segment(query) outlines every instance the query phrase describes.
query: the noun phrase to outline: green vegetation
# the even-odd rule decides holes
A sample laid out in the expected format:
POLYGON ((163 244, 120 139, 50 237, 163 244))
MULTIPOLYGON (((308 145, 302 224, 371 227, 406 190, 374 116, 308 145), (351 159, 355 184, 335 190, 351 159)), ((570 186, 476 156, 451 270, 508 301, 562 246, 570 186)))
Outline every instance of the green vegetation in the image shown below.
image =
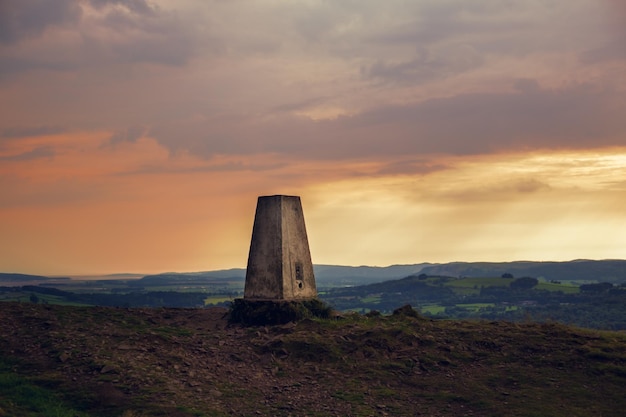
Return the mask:
POLYGON ((433 316, 436 315, 440 315, 445 313, 445 311, 446 307, 437 304, 434 304, 430 305, 423 305, 419 307, 419 310, 424 314, 433 316))
MULTIPOLYGON (((626 329, 626 287, 607 283, 589 283, 578 286, 569 281, 563 283, 559 281, 548 282, 529 277, 516 278, 511 274, 504 274, 500 277, 465 277, 433 276, 421 275, 364 286, 326 288, 319 291, 319 298, 337 310, 346 312, 353 311, 364 313, 371 310, 389 313, 398 305, 407 304, 417 305, 424 314, 438 318, 467 318, 500 319, 515 321, 533 320, 544 321, 554 320, 573 325, 603 329, 626 329)), ((183 278, 184 284, 179 278, 158 276, 147 280, 135 280, 132 284, 118 281, 96 281, 63 285, 63 290, 49 286, 0 287, 0 300, 30 303, 84 306, 89 305, 132 307, 183 307, 228 306, 243 293, 239 278, 228 279, 220 278, 213 281, 200 283, 198 278, 183 278), (151 284, 155 286, 148 287, 137 285, 139 281, 144 285, 151 284), (161 291, 170 287, 172 291, 161 291)))
POLYGON ((535 262, 525 261, 494 263, 486 262, 456 262, 425 267, 421 272, 431 276, 440 275, 459 277, 529 277, 542 278, 549 281, 575 281, 579 284, 586 282, 607 282, 618 284, 626 281, 626 260, 575 260, 568 262, 535 262))
POLYGON ((475 277, 471 278, 450 279, 446 284, 452 287, 457 288, 469 287, 473 288, 488 287, 508 287, 514 279, 512 278, 490 277, 475 277))
POLYGON ((515 277, 509 274, 499 277, 467 277, 431 276, 423 274, 402 279, 357 287, 329 289, 321 297, 338 310, 366 312, 373 309, 387 314, 400 304, 417 305, 423 314, 436 318, 458 318, 501 319, 512 321, 556 321, 577 326, 601 329, 626 330, 626 286, 619 286, 609 283, 595 283, 578 286, 568 283, 541 281, 532 277, 515 277))
POLYGON ((211 295, 213 296, 206 297, 204 300, 204 304, 205 306, 209 306, 224 305, 233 301, 234 297, 233 296, 217 295, 211 295))
MULTIPOLYGON (((626 283, 626 261, 575 261, 558 263, 524 262, 502 263, 455 263, 440 265, 427 265, 418 275, 366 285, 352 285, 359 282, 371 282, 377 269, 364 267, 356 268, 340 268, 341 277, 333 281, 326 277, 318 281, 319 298, 337 310, 345 312, 354 311, 362 313, 374 310, 387 314, 399 305, 408 304, 417 306, 424 314, 437 318, 466 318, 499 319, 514 321, 534 320, 543 321, 555 320, 564 323, 601 329, 626 329, 626 283), (363 280, 357 276, 363 274, 363 280)), ((13 274, 0 274, 6 283, 40 284, 0 287, 0 301, 16 301, 25 303, 85 306, 89 305, 127 307, 168 307, 191 308, 213 306, 228 306, 243 295, 243 270, 223 271, 179 274, 171 273, 148 276, 139 279, 125 275, 117 278, 80 281, 13 274)), ((394 268, 399 271, 410 270, 412 266, 380 268, 379 274, 387 273, 394 268)), ((319 267, 318 271, 329 271, 338 267, 319 267)))
POLYGON ((579 286, 571 283, 572 282, 566 283, 559 283, 543 282, 539 282, 535 289, 542 291, 546 291, 561 292, 565 294, 576 294, 580 292, 579 286))
POLYGON ((240 323, 246 325, 267 325, 282 324, 290 322, 297 321, 307 318, 329 318, 331 314, 331 308, 323 302, 317 299, 292 301, 253 301, 245 299, 237 299, 230 305, 229 318, 230 323, 240 323))
POLYGON ((0 416, 27 417, 88 417, 91 415, 76 409, 74 406, 64 399, 62 394, 51 388, 47 388, 38 384, 33 379, 18 374, 12 367, 16 365, 10 363, 5 360, 0 360, 0 416))

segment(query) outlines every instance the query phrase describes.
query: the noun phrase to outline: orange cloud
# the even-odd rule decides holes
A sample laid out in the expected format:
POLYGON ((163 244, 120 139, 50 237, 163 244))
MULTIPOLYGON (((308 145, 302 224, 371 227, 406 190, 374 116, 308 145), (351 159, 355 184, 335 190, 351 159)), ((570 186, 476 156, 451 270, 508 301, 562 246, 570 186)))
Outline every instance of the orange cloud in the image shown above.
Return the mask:
POLYGON ((111 145, 108 132, 90 134, 78 132, 5 142, 0 151, 0 180, 4 186, 0 205, 0 264, 4 270, 44 273, 75 273, 190 271, 245 266, 257 195, 281 194, 301 194, 315 263, 384 265, 427 261, 601 258, 618 257, 626 242, 625 234, 616 232, 626 221, 620 202, 626 201, 626 148, 586 151, 514 153, 468 157, 436 156, 412 160, 407 157, 324 161, 274 155, 218 155, 204 160, 187 152, 170 153, 149 137, 111 145), (38 157, 34 151, 45 146, 49 153, 38 157))
POLYGON ((457 260, 513 260, 517 259, 564 260, 579 258, 619 258, 626 239, 619 231, 620 225, 626 224, 626 215, 620 212, 620 201, 626 201, 626 189, 622 179, 626 173, 626 149, 608 149, 595 152, 564 152, 497 155, 459 158, 445 158, 442 162, 449 168, 426 175, 403 175, 375 178, 354 178, 327 184, 321 184, 307 191, 308 200, 312 200, 311 233, 312 251, 318 255, 318 262, 360 264, 363 260, 380 265, 423 261, 442 262, 457 260))

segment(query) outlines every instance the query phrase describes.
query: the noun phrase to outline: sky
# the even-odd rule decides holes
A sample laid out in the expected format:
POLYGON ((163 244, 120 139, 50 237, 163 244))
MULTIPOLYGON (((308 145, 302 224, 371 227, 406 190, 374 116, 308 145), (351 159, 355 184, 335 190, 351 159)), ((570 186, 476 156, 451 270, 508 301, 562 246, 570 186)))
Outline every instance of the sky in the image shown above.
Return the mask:
POLYGON ((626 4, 621 0, 384 0, 0 0, 0 271, 50 275, 131 272, 201 271, 246 266, 257 196, 279 194, 300 195, 314 264, 382 266, 425 262, 602 259, 623 259, 626 242, 626 4))

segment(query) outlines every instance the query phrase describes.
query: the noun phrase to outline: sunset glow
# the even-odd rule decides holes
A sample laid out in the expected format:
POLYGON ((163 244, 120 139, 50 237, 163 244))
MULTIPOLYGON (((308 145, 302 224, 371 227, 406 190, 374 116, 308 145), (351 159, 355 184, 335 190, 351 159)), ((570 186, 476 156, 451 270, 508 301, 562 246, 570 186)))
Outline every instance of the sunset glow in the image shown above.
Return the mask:
POLYGON ((626 228, 626 10, 615 1, 576 0, 558 5, 547 1, 513 4, 509 2, 332 2, 112 1, 64 0, 49 6, 11 0, 0 5, 0 221, 0 271, 48 274, 196 271, 245 266, 257 196, 279 194, 301 195, 314 264, 360 265, 461 261, 553 260, 625 258, 626 228))

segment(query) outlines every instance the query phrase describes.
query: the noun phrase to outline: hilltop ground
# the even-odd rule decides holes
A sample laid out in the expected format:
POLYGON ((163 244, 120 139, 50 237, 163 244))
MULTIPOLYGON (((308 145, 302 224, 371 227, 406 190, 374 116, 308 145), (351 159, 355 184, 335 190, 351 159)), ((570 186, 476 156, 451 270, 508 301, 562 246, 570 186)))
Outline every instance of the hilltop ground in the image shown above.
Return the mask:
POLYGON ((412 316, 414 311, 387 317, 349 316, 343 320, 305 321, 278 326, 258 327, 228 326, 225 309, 131 309, 0 303, 0 416, 121 416, 125 417, 176 416, 399 416, 622 416, 626 406, 626 335, 618 333, 590 331, 553 324, 516 324, 501 322, 437 321, 412 316))

